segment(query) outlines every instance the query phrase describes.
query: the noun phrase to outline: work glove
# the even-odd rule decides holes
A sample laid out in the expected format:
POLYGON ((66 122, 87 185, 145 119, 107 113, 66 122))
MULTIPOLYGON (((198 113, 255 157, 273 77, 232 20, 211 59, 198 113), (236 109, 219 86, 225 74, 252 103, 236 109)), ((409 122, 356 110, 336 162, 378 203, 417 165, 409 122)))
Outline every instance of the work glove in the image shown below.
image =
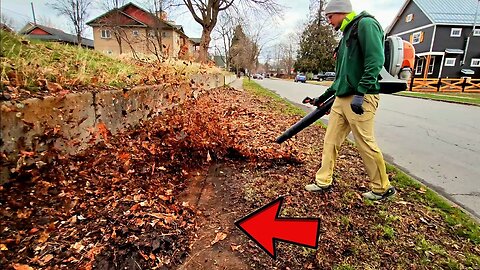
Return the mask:
POLYGON ((363 108, 362 107, 363 102, 364 98, 363 94, 361 95, 354 95, 354 96, 351 103, 351 107, 352 111, 359 115, 363 114, 364 112, 363 108))
POLYGON ((324 102, 330 97, 334 94, 333 93, 331 94, 324 94, 318 97, 313 98, 307 97, 302 101, 303 104, 308 103, 315 106, 319 106, 324 102))

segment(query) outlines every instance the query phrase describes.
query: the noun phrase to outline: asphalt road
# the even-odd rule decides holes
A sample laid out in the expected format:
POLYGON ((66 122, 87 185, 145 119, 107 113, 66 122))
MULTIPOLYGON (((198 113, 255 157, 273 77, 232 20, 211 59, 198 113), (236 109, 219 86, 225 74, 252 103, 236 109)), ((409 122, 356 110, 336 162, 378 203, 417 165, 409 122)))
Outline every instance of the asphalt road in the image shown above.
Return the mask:
MULTIPOLYGON (((460 206, 480 220, 480 107, 389 95, 381 95, 380 103, 375 122, 375 132, 378 144, 388 162, 395 165, 460 206)), ((275 92, 294 103, 300 104, 305 96, 315 97, 324 92, 326 87, 317 85, 297 83, 281 80, 263 79, 265 80, 255 80, 262 86, 275 92)), ((322 120, 328 123, 328 116, 323 116, 322 120)))

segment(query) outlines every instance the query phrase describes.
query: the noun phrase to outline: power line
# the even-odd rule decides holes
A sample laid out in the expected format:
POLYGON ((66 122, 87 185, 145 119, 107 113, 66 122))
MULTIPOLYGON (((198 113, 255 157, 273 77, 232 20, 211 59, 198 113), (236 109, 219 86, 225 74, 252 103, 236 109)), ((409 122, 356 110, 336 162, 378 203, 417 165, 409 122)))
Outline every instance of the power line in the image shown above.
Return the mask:
POLYGON ((22 14, 8 8, 6 8, 2 7, 2 10, 6 10, 10 12, 15 13, 17 15, 19 15, 26 18, 31 19, 31 17, 24 14, 22 14))

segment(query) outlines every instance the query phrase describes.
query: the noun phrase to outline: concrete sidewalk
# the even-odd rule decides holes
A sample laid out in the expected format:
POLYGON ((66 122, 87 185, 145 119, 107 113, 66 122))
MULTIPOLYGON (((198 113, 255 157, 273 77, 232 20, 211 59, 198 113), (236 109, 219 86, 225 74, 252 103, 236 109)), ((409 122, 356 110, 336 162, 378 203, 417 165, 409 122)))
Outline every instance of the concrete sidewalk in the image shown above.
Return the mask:
POLYGON ((241 78, 236 78, 236 79, 228 85, 231 87, 232 87, 237 90, 243 90, 243 81, 244 77, 239 77, 241 78))

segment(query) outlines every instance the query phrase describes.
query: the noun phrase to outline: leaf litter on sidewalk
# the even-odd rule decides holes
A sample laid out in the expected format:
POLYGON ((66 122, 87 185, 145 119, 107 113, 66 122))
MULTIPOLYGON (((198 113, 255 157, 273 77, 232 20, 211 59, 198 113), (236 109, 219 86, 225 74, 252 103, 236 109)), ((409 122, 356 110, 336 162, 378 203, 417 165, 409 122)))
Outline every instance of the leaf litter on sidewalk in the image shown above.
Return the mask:
POLYGON ((16 181, 0 187, 0 267, 8 269, 40 269, 170 269, 178 267, 190 256, 190 248, 196 240, 196 233, 204 224, 198 222, 203 210, 181 200, 179 194, 188 192, 187 179, 204 175, 212 163, 226 162, 236 169, 225 180, 228 187, 222 195, 229 204, 217 207, 214 211, 224 211, 236 207, 231 222, 282 195, 286 197, 281 215, 289 217, 319 217, 322 221, 318 251, 279 243, 279 260, 273 261, 238 231, 220 231, 207 240, 207 245, 240 255, 252 269, 331 269, 337 267, 345 269, 405 269, 409 268, 426 269, 456 266, 460 269, 480 267, 478 242, 464 234, 457 234, 462 224, 451 225, 428 203, 417 198, 426 191, 420 187, 402 186, 396 199, 381 203, 363 201, 359 192, 367 189, 368 183, 360 156, 352 145, 346 144, 340 150, 335 175, 334 190, 325 194, 311 194, 304 191, 302 186, 311 182, 320 162, 324 130, 318 126, 311 126, 283 145, 274 144, 274 138, 299 119, 299 116, 287 116, 268 106, 271 100, 228 88, 220 88, 208 92, 196 100, 191 100, 136 128, 114 136, 104 133, 108 139, 75 156, 58 156, 50 163, 39 168, 29 167, 20 171, 16 181), (233 244, 228 242, 233 233, 238 237, 233 244))

